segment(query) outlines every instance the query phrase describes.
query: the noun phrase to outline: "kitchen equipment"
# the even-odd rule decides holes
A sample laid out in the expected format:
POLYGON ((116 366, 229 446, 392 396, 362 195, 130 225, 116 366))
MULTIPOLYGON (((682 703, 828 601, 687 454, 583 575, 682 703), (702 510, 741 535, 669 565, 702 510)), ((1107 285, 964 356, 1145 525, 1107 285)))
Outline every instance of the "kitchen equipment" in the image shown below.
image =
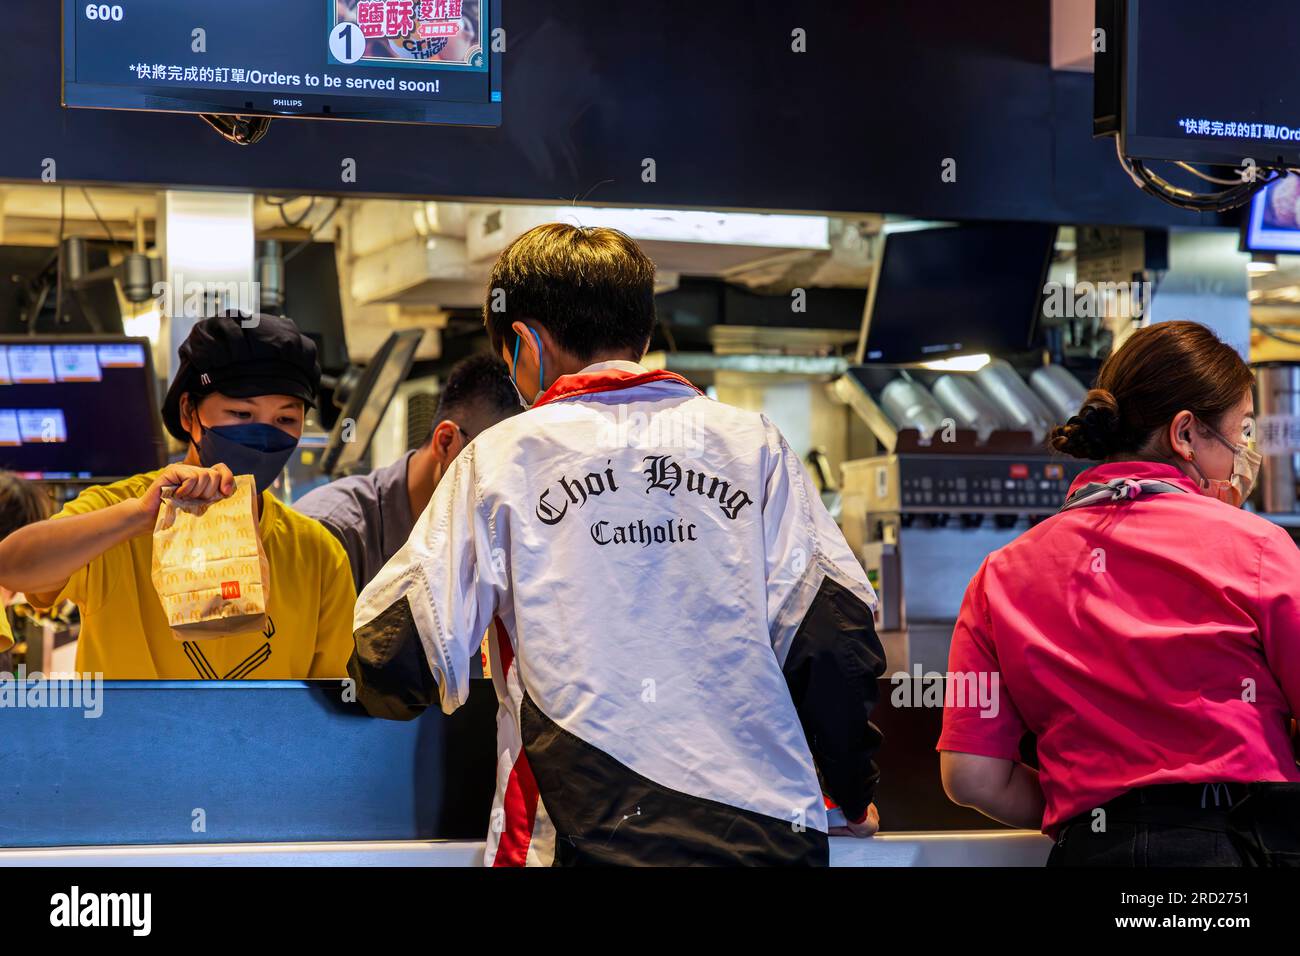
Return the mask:
POLYGON ((1266 363, 1255 366, 1257 401, 1257 449, 1264 458, 1260 478, 1263 510, 1269 513, 1289 513, 1297 510, 1297 476, 1300 472, 1300 363, 1266 363))
POLYGON ((914 428, 925 440, 944 427, 946 416, 943 408, 925 386, 913 379, 900 377, 890 382, 881 392, 881 406, 898 429, 914 428))
POLYGON ((887 659, 887 673, 917 665, 942 671, 947 660, 952 633, 966 587, 987 556, 1022 533, 1032 523, 1058 512, 1074 479, 1091 464, 1032 452, 1027 454, 955 453, 927 450, 878 456, 845 462, 841 470, 841 527, 846 540, 863 565, 879 599, 875 622, 887 659))
POLYGON ((979 442, 985 443, 994 430, 1009 427, 1005 417, 993 402, 970 377, 965 375, 947 374, 937 379, 933 386, 933 394, 946 413, 957 423, 958 427, 976 432, 979 442))
POLYGON ((995 359, 974 374, 977 383, 1008 420, 1012 428, 1030 432, 1036 445, 1042 444, 1054 422, 1054 416, 1012 366, 1004 360, 995 359))
POLYGON ((1055 424, 1061 424, 1077 414, 1087 394, 1087 389, 1069 370, 1059 365, 1048 365, 1034 370, 1029 377, 1031 386, 1055 417, 1055 424))

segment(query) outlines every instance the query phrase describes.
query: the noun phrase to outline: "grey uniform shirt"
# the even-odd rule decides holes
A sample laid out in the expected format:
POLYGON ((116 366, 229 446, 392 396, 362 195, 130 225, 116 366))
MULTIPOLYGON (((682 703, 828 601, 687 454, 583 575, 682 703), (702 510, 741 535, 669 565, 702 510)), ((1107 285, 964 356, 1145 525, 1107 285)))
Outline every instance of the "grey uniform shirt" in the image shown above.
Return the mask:
POLYGON ((322 523, 342 544, 347 554, 358 593, 406 542, 414 526, 414 517, 411 513, 407 475, 411 451, 391 465, 365 474, 346 477, 311 491, 294 504, 295 510, 322 523))

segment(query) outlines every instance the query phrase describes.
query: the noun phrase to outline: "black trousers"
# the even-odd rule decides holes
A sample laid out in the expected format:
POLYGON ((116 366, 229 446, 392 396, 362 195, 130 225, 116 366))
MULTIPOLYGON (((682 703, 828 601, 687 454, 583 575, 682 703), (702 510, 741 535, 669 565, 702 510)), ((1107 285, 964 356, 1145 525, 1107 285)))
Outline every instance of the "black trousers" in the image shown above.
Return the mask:
POLYGON ((1262 829, 1255 811, 1262 807, 1277 809, 1279 791, 1290 801, 1297 795, 1291 784, 1166 784, 1129 791, 1098 808, 1102 813, 1088 812, 1070 820, 1060 831, 1048 860, 1048 866, 1186 867, 1234 867, 1278 864, 1278 857, 1300 859, 1300 844, 1295 833, 1279 833, 1266 822, 1262 829), (1270 833, 1268 847, 1260 846, 1261 829, 1270 833))

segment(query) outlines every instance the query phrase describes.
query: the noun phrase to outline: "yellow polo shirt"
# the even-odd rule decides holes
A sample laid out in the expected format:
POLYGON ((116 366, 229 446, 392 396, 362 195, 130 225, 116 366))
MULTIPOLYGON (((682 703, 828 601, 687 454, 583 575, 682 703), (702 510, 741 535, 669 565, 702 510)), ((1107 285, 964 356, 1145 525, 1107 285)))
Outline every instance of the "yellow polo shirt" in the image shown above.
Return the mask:
MULTIPOLYGON (((339 543, 322 525, 294 511, 269 494, 263 494, 260 532, 270 571, 268 622, 264 631, 211 639, 180 641, 172 635, 152 582, 152 533, 146 533, 115 546, 76 572, 52 603, 68 598, 78 606, 82 618, 75 665, 80 673, 102 673, 105 679, 261 679, 344 678, 353 646, 352 617, 356 596, 347 556, 339 543)), ((154 472, 86 490, 50 520, 82 514, 142 496, 160 472, 154 472)))

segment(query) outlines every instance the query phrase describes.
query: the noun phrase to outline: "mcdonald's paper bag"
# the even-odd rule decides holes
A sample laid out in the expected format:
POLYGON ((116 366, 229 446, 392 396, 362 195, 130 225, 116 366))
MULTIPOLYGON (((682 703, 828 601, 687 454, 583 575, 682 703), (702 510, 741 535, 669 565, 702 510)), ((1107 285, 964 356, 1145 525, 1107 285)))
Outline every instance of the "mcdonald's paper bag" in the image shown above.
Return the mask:
POLYGON ((214 638, 263 630, 265 623, 269 593, 269 568, 260 538, 253 476, 243 475, 235 477, 235 492, 228 498, 210 502, 178 500, 165 490, 154 531, 152 579, 173 635, 179 640, 214 638))

